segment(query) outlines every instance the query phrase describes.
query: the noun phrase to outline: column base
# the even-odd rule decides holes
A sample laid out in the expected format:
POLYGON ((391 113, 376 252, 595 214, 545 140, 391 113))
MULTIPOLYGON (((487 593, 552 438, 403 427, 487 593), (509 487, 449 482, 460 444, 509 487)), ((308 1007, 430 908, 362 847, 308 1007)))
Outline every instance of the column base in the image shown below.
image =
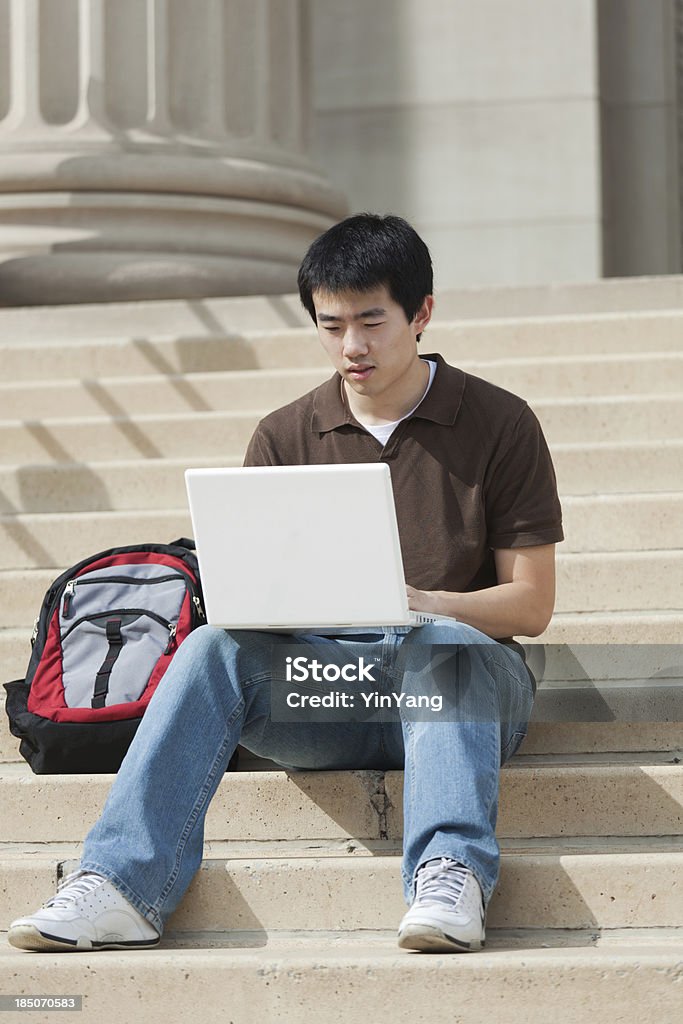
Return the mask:
POLYGON ((121 192, 30 192, 0 195, 0 306, 46 305, 278 293, 296 291, 296 270, 310 241, 332 224, 335 218, 305 209, 249 200, 173 194, 121 192))
POLYGON ((120 253, 56 253, 5 258, 0 254, 0 307, 14 307, 172 299, 189 299, 266 294, 284 294, 296 291, 296 267, 271 261, 186 255, 171 255, 161 252, 124 252, 120 253))

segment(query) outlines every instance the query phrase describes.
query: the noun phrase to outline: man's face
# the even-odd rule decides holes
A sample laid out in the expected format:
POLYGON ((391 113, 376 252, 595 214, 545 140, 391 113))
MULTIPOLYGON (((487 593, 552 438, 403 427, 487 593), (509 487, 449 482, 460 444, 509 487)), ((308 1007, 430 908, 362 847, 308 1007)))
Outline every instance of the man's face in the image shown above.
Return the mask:
POLYGON ((336 294, 313 292, 313 298, 320 340, 331 362, 348 386, 365 399, 391 399, 393 393, 400 394, 406 383, 419 369, 416 335, 424 329, 431 315, 432 297, 427 297, 424 306, 409 324, 403 308, 391 298, 386 285, 364 292, 344 292, 336 294))

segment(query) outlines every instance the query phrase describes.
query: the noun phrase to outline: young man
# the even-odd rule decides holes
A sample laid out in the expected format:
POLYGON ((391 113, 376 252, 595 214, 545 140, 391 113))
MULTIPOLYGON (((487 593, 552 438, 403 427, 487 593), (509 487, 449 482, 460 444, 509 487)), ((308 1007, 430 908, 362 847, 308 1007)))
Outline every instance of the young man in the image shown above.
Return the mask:
MULTIPOLYGON (((336 373, 325 384, 262 420, 246 453, 246 465, 387 462, 391 470, 410 607, 448 617, 418 629, 400 627, 335 638, 297 637, 297 643, 321 644, 331 662, 364 656, 381 664, 380 690, 415 695, 435 680, 448 699, 446 715, 335 723, 274 721, 270 707, 274 654, 291 636, 201 627, 184 642, 149 707, 110 792, 103 814, 86 838, 81 866, 41 910, 10 925, 9 941, 18 948, 55 950, 154 946, 201 862, 205 813, 237 743, 292 769, 405 769, 403 885, 409 908, 398 929, 401 947, 429 951, 477 950, 483 946, 485 910, 498 878, 499 852, 495 836, 499 769, 524 739, 533 700, 533 684, 513 635, 540 635, 550 620, 554 602, 554 544, 562 539, 561 516, 551 461, 538 422, 522 399, 446 364, 439 355, 419 357, 417 344, 432 315, 432 268, 427 246, 402 218, 362 214, 342 221, 313 242, 299 270, 299 291, 336 373)), ((343 544, 351 560, 363 560, 373 540, 372 509, 359 509, 344 536, 330 537, 330 544, 343 544)))

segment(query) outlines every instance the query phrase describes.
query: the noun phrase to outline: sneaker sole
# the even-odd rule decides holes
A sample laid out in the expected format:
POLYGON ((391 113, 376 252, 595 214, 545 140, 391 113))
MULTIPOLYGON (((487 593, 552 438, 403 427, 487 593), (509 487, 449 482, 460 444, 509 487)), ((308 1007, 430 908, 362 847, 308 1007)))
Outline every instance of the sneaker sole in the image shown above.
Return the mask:
POLYGON ((35 926, 23 925, 14 928, 8 934, 8 941, 15 948, 31 951, 44 952, 90 952, 104 950, 150 948, 159 944, 160 936, 150 940, 143 940, 128 942, 108 942, 96 943, 84 937, 78 940, 69 940, 41 932, 35 926))
POLYGON ((485 940, 468 943, 451 936, 434 926, 414 924, 409 924, 399 933, 398 944, 401 948, 431 953, 448 952, 472 952, 481 950, 485 945, 485 940))

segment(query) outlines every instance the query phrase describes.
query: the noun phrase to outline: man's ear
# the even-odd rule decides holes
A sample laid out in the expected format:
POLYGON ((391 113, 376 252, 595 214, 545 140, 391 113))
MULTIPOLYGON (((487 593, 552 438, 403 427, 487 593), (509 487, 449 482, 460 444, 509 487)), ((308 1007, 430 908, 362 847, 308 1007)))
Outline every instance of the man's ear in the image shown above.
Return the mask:
POLYGON ((434 304, 434 295, 426 295, 424 300, 413 321, 413 325, 417 334, 421 334, 430 321, 432 315, 434 304))

